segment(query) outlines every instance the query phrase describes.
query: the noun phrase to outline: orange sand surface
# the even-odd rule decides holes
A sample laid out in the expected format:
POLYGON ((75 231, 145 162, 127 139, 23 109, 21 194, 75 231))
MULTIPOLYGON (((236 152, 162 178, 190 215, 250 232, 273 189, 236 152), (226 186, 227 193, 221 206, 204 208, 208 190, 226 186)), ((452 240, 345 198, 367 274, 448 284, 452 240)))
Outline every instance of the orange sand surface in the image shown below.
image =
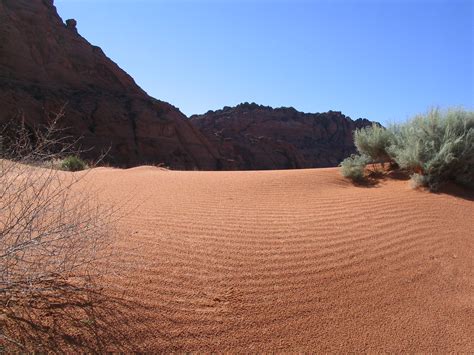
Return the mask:
POLYGON ((355 186, 342 178, 337 168, 280 171, 242 172, 179 172, 150 167, 142 167, 126 170, 100 168, 92 170, 85 179, 100 188, 100 199, 123 207, 115 244, 116 248, 103 291, 118 302, 108 307, 106 318, 107 331, 99 335, 101 349, 111 350, 237 352, 261 351, 374 352, 474 352, 474 204, 472 196, 460 190, 436 194, 411 189, 407 180, 386 179, 374 186, 355 186))

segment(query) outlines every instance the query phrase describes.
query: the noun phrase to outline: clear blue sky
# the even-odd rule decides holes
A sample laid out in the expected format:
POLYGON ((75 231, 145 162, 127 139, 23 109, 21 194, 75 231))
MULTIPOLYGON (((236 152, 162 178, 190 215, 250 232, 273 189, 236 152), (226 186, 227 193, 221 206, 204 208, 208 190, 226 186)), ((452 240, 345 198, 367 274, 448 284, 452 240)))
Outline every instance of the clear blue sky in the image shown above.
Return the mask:
POLYGON ((383 0, 349 1, 214 0, 55 0, 61 18, 76 18, 79 32, 93 44, 97 45, 135 79, 138 84, 152 96, 170 102, 188 115, 248 101, 276 107, 291 106, 306 112, 341 111, 353 118, 364 117, 386 123, 403 120, 434 105, 445 107, 454 105, 472 109, 474 105, 474 0, 383 0))

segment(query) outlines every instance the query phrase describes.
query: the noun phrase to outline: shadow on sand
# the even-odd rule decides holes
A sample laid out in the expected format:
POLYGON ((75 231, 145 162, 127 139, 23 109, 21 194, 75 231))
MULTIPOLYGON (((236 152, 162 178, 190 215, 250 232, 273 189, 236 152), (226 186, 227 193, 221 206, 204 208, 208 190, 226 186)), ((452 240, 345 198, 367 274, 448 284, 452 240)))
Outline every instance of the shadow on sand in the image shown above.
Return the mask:
MULTIPOLYGON (((365 179, 361 181, 354 181, 353 184, 358 187, 367 188, 380 187, 382 182, 392 180, 396 180, 409 181, 410 177, 408 173, 400 170, 393 170, 389 171, 378 169, 370 169, 365 179)), ((461 186, 456 184, 451 181, 440 188, 440 190, 435 192, 430 192, 436 194, 444 194, 454 196, 454 197, 471 201, 474 201, 474 190, 467 187, 461 186)))
POLYGON ((117 321, 121 324, 127 323, 124 315, 131 313, 127 311, 132 308, 136 311, 137 305, 121 299, 106 296, 99 290, 69 290, 65 289, 46 296, 22 300, 9 299, 10 305, 2 309, 0 343, 3 351, 10 352, 70 352, 104 352, 111 351, 130 352, 141 348, 138 344, 134 344, 127 335, 121 326, 117 327, 117 321))
POLYGON ((472 201, 474 201, 474 190, 469 188, 457 185, 453 183, 449 183, 441 188, 439 191, 435 192, 435 194, 445 194, 453 196, 458 198, 467 200, 472 201))
POLYGON ((381 183, 384 181, 392 179, 393 180, 409 180, 409 176, 406 173, 398 171, 386 171, 378 169, 369 169, 366 176, 364 180, 354 181, 353 180, 353 184, 358 187, 363 187, 367 188, 380 187, 381 183))

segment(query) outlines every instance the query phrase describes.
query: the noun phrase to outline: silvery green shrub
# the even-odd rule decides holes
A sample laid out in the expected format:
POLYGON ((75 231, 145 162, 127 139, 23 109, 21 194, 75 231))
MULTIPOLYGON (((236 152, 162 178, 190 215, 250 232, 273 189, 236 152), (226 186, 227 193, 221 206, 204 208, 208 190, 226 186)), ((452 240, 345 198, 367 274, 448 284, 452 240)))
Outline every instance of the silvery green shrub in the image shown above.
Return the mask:
POLYGON ((341 172, 343 176, 350 179, 354 181, 360 181, 364 179, 364 172, 366 165, 370 162, 370 158, 364 155, 356 155, 354 154, 342 161, 340 165, 341 169, 341 172))
POLYGON ((440 185, 448 181, 453 181, 469 185, 474 181, 474 112, 453 109, 445 111, 434 109, 423 115, 416 116, 405 124, 395 125, 389 128, 393 133, 394 137, 393 144, 387 149, 390 156, 400 167, 412 174, 418 174, 423 176, 424 185, 435 191, 440 185))
POLYGON ((394 162, 402 169, 406 171, 411 175, 414 185, 427 187, 431 190, 436 190, 444 183, 451 181, 471 186, 474 184, 474 112, 460 109, 451 109, 447 110, 433 109, 424 114, 418 115, 407 122, 402 124, 392 125, 386 129, 380 126, 375 125, 358 130, 354 133, 355 144, 360 154, 366 156, 359 158, 352 156, 341 163, 342 172, 343 176, 359 176, 361 171, 357 166, 364 160, 368 162, 394 162))
POLYGON ((368 126, 357 130, 354 133, 354 142, 358 151, 361 155, 365 155, 371 158, 372 162, 386 162, 391 160, 389 155, 387 149, 393 142, 394 139, 392 131, 374 123, 372 126, 368 126))

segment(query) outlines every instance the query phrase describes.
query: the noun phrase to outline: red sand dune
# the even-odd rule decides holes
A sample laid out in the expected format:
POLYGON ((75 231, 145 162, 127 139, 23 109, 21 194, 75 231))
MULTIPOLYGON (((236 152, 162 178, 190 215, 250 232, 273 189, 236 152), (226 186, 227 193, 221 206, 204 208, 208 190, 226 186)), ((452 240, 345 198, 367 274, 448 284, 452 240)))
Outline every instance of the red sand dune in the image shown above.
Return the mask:
POLYGON ((94 350, 109 350, 239 352, 259 351, 376 352, 474 352, 474 206, 472 195, 436 194, 411 189, 407 181, 384 180, 374 187, 358 187, 343 179, 336 168, 302 170, 247 172, 191 172, 171 171, 150 167, 142 167, 128 170, 102 168, 91 170, 86 180, 101 188, 100 199, 124 206, 119 224, 115 253, 104 286, 104 293, 117 302, 107 307, 104 324, 106 329, 96 336, 94 350))
POLYGON ((135 349, 153 351, 405 351, 474 352, 474 228, 474 204, 469 197, 411 190, 407 181, 386 180, 374 187, 356 187, 339 176, 338 168, 324 169, 248 172, 188 172, 168 171, 151 167, 142 167, 128 170, 95 169, 87 179, 105 187, 102 197, 117 203, 129 201, 130 210, 120 222, 123 238, 113 263, 119 274, 109 277, 108 291, 132 304, 111 324, 135 349))

